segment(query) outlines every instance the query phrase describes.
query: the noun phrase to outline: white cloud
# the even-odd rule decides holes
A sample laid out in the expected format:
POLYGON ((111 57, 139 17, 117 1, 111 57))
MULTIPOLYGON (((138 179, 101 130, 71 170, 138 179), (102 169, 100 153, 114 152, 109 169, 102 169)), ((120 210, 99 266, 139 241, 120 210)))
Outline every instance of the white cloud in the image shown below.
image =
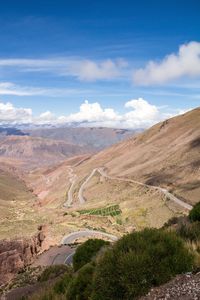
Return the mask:
POLYGON ((17 70, 29 72, 52 72, 62 76, 71 76, 83 81, 109 80, 114 79, 122 75, 122 72, 125 67, 127 67, 127 63, 125 60, 121 59, 112 60, 110 59, 99 61, 95 61, 87 59, 75 58, 65 57, 67 58, 49 59, 23 59, 18 58, 14 59, 0 59, 0 67, 14 68, 17 70))
POLYGON ((75 63, 70 66, 70 70, 71 74, 72 74, 80 79, 80 80, 85 81, 94 81, 98 80, 107 79, 106 80, 115 78, 120 76, 121 72, 121 68, 125 67, 126 66, 125 62, 124 62, 120 60, 115 62, 109 59, 110 60, 106 60, 97 63, 90 60, 86 60, 75 63))
POLYGON ((57 119, 55 115, 51 112, 49 111, 45 111, 47 112, 42 113, 37 117, 33 118, 32 122, 36 124, 49 124, 54 123, 56 122, 57 124, 57 119))
POLYGON ((72 114, 71 114, 65 118, 65 121, 70 123, 71 122, 99 122, 108 121, 117 120, 121 117, 111 108, 107 108, 103 109, 100 105, 100 104, 96 102, 94 103, 90 103, 86 100, 80 107, 80 111, 76 113, 72 114))
POLYGON ((139 69, 134 72, 133 76, 133 80, 136 84, 141 85, 162 84, 166 82, 186 76, 191 77, 200 77, 200 42, 191 42, 180 46, 178 54, 171 54, 167 56, 160 62, 150 61, 145 68, 139 69))
POLYGON ((40 87, 42 88, 37 87, 23 86, 17 85, 13 83, 9 82, 0 82, 0 95, 4 95, 23 96, 38 96, 59 97, 67 96, 75 94, 81 94, 87 92, 91 92, 88 90, 75 89, 59 88, 46 88, 40 87))
POLYGON ((0 102, 0 123, 3 124, 8 123, 12 124, 21 123, 31 123, 32 121, 32 110, 29 108, 18 108, 14 107, 11 103, 4 103, 0 102))
POLYGON ((52 112, 48 111, 42 113, 38 116, 34 116, 31 109, 25 108, 16 108, 10 103, 5 104, 0 102, 0 124, 22 124, 26 123, 35 124, 48 124, 61 126, 67 124, 67 125, 74 124, 84 126, 88 126, 122 128, 130 128, 134 129, 139 128, 146 128, 160 121, 173 116, 182 112, 177 110, 170 113, 163 113, 161 108, 151 104, 147 101, 142 98, 133 99, 125 103, 125 108, 129 109, 129 111, 121 115, 112 108, 102 108, 98 102, 90 103, 86 101, 82 103, 78 112, 69 115, 55 116, 52 112))
POLYGON ((137 98, 139 99, 134 99, 129 101, 125 103, 125 107, 134 109, 131 113, 132 117, 136 118, 145 119, 143 118, 153 119, 157 116, 159 112, 158 108, 154 105, 149 104, 147 101, 142 98, 137 98))

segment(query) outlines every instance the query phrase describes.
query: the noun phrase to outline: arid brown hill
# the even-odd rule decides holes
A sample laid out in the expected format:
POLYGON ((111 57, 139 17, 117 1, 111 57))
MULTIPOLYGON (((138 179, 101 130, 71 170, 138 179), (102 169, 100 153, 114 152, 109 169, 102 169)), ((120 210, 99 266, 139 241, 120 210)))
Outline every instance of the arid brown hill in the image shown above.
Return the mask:
POLYGON ((37 137, 21 136, 9 136, 0 141, 0 157, 12 158, 24 161, 30 161, 30 164, 35 163, 38 167, 44 164, 51 165, 55 163, 68 158, 75 155, 89 152, 89 149, 86 147, 82 147, 68 142, 55 140, 45 139, 37 137))
POLYGON ((175 194, 184 199, 190 203, 194 203, 200 200, 200 107, 181 115, 170 119, 155 125, 148 130, 129 139, 113 146, 95 155, 89 160, 80 166, 80 172, 87 172, 91 169, 98 166, 105 166, 109 174, 117 176, 128 177, 152 185, 158 185, 162 187, 166 187, 175 194))

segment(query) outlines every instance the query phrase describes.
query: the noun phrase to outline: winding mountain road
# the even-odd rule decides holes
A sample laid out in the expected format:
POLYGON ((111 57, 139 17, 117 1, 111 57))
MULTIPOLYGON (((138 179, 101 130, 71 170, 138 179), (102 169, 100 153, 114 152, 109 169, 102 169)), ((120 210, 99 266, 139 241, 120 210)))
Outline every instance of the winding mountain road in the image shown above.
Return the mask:
MULTIPOLYGON (((132 179, 123 178, 119 176, 111 176, 106 173, 103 167, 98 167, 100 168, 94 168, 91 172, 90 174, 82 184, 80 187, 78 194, 78 199, 80 204, 83 205, 86 201, 85 197, 83 195, 86 186, 92 177, 94 176, 95 172, 97 172, 103 177, 113 180, 117 180, 134 183, 135 184, 143 186, 160 191, 161 193, 165 195, 166 199, 168 199, 174 202, 182 207, 187 210, 191 210, 193 207, 189 204, 178 198, 172 194, 166 189, 158 186, 149 185, 132 179)), ((71 185, 68 191, 68 198, 64 205, 65 207, 69 207, 72 205, 73 201, 73 194, 74 186, 77 180, 77 175, 73 174, 73 170, 70 166, 69 173, 69 174, 71 185)))
POLYGON ((184 209, 191 210, 193 207, 189 204, 178 198, 172 194, 166 189, 158 186, 154 186, 143 183, 135 180, 119 177, 118 176, 114 177, 109 175, 105 172, 103 167, 99 168, 97 168, 93 169, 91 173, 80 187, 78 196, 81 204, 85 203, 86 200, 83 195, 83 190, 84 192, 85 187, 89 181, 95 173, 95 172, 99 172, 100 175, 106 178, 114 180, 117 180, 129 182, 143 186, 160 191, 161 193, 165 195, 166 198, 170 200, 183 207, 184 209))
POLYGON ((69 180, 71 183, 70 187, 68 191, 68 196, 67 200, 64 204, 64 207, 70 207, 72 205, 73 201, 73 194, 74 186, 76 182, 77 178, 77 175, 73 173, 73 171, 72 167, 69 167, 69 178, 70 178, 69 180))
POLYGON ((91 173, 86 179, 81 186, 79 190, 78 197, 80 204, 84 204, 86 200, 85 199, 83 195, 83 190, 84 192, 85 187, 91 178, 92 178, 96 171, 98 171, 98 169, 96 168, 94 169, 93 169, 91 173))

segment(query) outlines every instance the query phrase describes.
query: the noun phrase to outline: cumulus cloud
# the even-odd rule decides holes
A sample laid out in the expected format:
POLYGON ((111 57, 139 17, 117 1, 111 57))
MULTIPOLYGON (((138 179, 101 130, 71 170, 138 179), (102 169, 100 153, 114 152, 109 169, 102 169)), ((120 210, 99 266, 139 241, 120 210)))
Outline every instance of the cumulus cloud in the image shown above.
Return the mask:
POLYGON ((76 113, 72 114, 71 114, 65 118, 66 122, 89 122, 93 122, 110 121, 119 119, 121 117, 111 108, 105 108, 104 110, 98 102, 92 103, 90 103, 86 100, 80 107, 80 111, 76 113))
POLYGON ((145 68, 139 69, 134 72, 133 76, 133 80, 135 84, 141 85, 162 84, 166 82, 186 76, 192 77, 196 77, 200 76, 200 42, 191 42, 187 44, 181 45, 177 54, 171 54, 167 56, 160 62, 150 61, 145 68))
POLYGON ((5 104, 0 102, 0 124, 21 124, 28 123, 38 125, 48 124, 60 126, 65 125, 90 126, 102 127, 125 128, 135 129, 140 128, 146 128, 160 121, 178 114, 184 111, 176 111, 172 113, 163 113, 160 108, 150 103, 142 98, 133 99, 125 103, 125 108, 129 110, 123 114, 118 113, 112 108, 103 108, 98 102, 90 103, 87 100, 80 105, 79 111, 68 115, 57 116, 48 110, 38 116, 34 116, 31 109, 25 108, 16 108, 10 103, 5 104))
POLYGON ((3 124, 13 124, 22 123, 20 124, 27 123, 31 123, 32 121, 32 110, 29 108, 17 108, 15 107, 10 103, 9 102, 4 104, 5 103, 0 102, 0 123, 3 124))
POLYGON ((122 75, 122 72, 125 67, 127 67, 127 62, 122 59, 118 59, 114 60, 108 59, 100 61, 95 61, 87 59, 76 58, 72 58, 66 57, 67 58, 47 59, 23 59, 18 58, 14 59, 0 59, 0 67, 14 68, 18 70, 21 70, 29 72, 52 72, 62 76, 71 76, 83 81, 109 80, 114 79, 122 75))
MULTIPOLYGON (((159 113, 159 112, 158 108, 154 105, 152 105, 142 98, 137 98, 139 99, 134 99, 129 101, 125 103, 125 107, 127 108, 131 108, 134 110, 132 111, 131 112, 131 116, 134 118, 138 118, 143 119, 145 118, 150 119, 154 119, 159 113)), ((128 114, 130 114, 129 112, 128 114)))

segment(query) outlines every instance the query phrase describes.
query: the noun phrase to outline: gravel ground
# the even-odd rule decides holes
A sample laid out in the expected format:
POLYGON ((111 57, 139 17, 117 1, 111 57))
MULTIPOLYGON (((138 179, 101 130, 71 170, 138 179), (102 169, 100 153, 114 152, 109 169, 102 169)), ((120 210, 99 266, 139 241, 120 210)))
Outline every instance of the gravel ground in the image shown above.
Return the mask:
POLYGON ((178 300, 176 299, 183 300, 200 300, 200 272, 196 274, 186 274, 177 276, 176 278, 160 287, 154 288, 144 297, 141 298, 141 300, 170 300, 178 300))

